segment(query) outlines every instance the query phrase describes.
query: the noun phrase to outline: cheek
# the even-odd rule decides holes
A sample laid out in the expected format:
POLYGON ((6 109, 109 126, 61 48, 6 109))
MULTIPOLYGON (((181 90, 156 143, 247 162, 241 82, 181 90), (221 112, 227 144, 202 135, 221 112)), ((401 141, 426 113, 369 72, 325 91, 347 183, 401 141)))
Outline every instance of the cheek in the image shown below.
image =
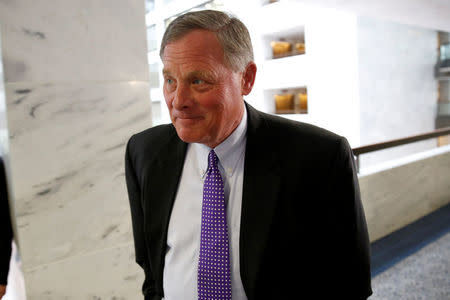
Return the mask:
POLYGON ((164 90, 163 93, 163 95, 167 106, 170 110, 172 107, 172 99, 170 95, 170 93, 168 93, 168 92, 164 90))
POLYGON ((222 91, 218 90, 214 90, 206 93, 200 94, 195 97, 197 101, 196 101, 205 111, 210 112, 215 112, 225 105, 224 100, 227 98, 223 96, 226 94, 222 91))
POLYGON ((228 94, 233 95, 233 99, 238 99, 242 98, 242 93, 241 80, 239 76, 235 75, 230 78, 230 82, 228 86, 229 88, 228 94))

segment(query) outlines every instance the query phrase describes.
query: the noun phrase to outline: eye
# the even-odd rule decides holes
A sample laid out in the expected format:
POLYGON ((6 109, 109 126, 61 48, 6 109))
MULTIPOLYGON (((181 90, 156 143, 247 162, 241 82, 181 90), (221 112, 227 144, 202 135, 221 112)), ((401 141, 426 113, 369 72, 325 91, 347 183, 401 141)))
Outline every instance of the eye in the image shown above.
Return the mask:
POLYGON ((170 77, 166 77, 164 80, 164 89, 169 92, 173 92, 176 88, 177 84, 175 80, 174 79, 170 77))
POLYGON ((199 84, 203 84, 206 82, 204 80, 198 79, 194 79, 192 83, 197 85, 199 84))

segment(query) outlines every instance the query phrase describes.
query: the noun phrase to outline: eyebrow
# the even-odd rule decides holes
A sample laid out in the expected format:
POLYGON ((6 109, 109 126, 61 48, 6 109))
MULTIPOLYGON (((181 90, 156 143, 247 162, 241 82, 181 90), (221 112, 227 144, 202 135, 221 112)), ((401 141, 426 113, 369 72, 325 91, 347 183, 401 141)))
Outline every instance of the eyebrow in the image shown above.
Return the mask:
MULTIPOLYGON (((200 77, 200 78, 204 78, 207 80, 211 80, 213 79, 213 75, 211 72, 199 70, 195 70, 188 73, 185 77, 185 78, 190 79, 200 77)), ((164 76, 171 76, 171 72, 169 70, 165 69, 163 69, 162 72, 164 76)))
POLYGON ((206 80, 211 80, 213 78, 213 74, 212 76, 211 72, 207 72, 199 70, 195 71, 193 71, 189 73, 188 72, 187 78, 194 78, 198 77, 208 79, 206 80))

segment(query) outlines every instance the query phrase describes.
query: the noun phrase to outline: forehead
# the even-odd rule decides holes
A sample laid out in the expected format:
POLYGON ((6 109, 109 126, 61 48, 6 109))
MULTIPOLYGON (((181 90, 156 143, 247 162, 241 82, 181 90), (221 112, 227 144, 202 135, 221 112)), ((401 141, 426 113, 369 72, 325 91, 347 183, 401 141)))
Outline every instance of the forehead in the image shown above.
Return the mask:
POLYGON ((224 61, 224 55, 222 47, 215 33, 207 30, 194 30, 181 37, 181 38, 167 44, 164 49, 162 60, 165 67, 175 64, 175 65, 196 63, 217 64, 223 65, 224 61))

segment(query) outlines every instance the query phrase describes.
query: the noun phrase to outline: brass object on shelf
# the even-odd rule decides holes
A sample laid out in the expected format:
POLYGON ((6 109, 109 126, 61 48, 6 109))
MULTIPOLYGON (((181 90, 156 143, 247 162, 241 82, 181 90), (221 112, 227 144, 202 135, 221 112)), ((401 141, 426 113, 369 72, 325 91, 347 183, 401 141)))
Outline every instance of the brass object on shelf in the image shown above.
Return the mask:
POLYGON ((284 55, 290 52, 292 48, 292 44, 288 42, 282 41, 273 41, 271 42, 272 52, 274 57, 281 55, 284 55))
POLYGON ((298 107, 300 111, 300 113, 307 113, 308 108, 307 101, 307 94, 302 92, 303 93, 298 93, 298 107))
POLYGON ((305 44, 303 43, 295 43, 295 48, 298 53, 305 53, 305 44))
POLYGON ((290 111, 294 109, 294 94, 278 94, 274 95, 276 110, 278 112, 286 111, 290 111))

